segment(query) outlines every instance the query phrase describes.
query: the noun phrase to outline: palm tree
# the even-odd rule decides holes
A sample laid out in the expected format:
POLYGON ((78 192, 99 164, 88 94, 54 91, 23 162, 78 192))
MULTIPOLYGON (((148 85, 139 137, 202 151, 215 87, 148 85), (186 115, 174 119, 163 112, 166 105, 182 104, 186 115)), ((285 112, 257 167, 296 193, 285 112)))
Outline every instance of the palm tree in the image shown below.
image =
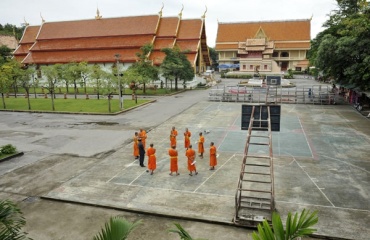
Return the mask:
POLYGON ((180 237, 180 239, 185 240, 207 240, 205 239, 193 239, 190 235, 180 224, 176 223, 173 224, 175 225, 177 229, 172 229, 168 230, 169 232, 178 233, 178 234, 180 237))
POLYGON ((116 217, 111 217, 109 223, 108 222, 105 224, 105 228, 102 229, 100 233, 93 238, 95 240, 123 240, 127 239, 128 235, 139 225, 141 224, 141 220, 134 222, 133 223, 127 220, 122 216, 114 216, 116 217))
POLYGON ((318 222, 317 211, 312 212, 311 214, 309 210, 304 209, 298 219, 298 213, 295 213, 294 218, 292 218, 292 214, 288 212, 288 216, 286 222, 286 229, 284 229, 279 213, 274 212, 272 216, 272 229, 271 227, 265 219, 261 224, 258 225, 258 233, 253 232, 252 236, 253 240, 291 240, 296 239, 300 237, 309 235, 316 231, 316 229, 310 228, 318 222))
POLYGON ((4 200, 0 202, 0 239, 3 240, 20 240, 31 239, 27 237, 26 236, 27 233, 25 233, 21 231, 22 227, 26 224, 26 222, 20 210, 14 203, 9 200, 4 200))

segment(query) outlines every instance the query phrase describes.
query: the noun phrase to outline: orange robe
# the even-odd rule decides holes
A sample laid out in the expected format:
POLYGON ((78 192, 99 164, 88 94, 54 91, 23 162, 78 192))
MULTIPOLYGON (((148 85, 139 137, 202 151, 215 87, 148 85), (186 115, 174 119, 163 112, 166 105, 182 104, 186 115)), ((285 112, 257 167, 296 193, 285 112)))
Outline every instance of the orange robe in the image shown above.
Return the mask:
POLYGON ((188 159, 188 169, 190 172, 195 171, 196 171, 196 167, 194 162, 194 164, 192 164, 195 159, 195 151, 191 148, 190 148, 186 151, 186 155, 188 159))
POLYGON ((213 167, 217 165, 216 151, 216 147, 215 146, 211 146, 210 149, 210 166, 213 167))
POLYGON ((192 132, 188 131, 184 133, 184 144, 185 148, 188 148, 190 144, 190 141, 191 133, 192 132))
POLYGON ((204 153, 204 144, 205 140, 204 136, 200 136, 198 143, 198 153, 204 153))
POLYGON ((168 150, 168 151, 170 158, 170 171, 173 172, 177 172, 178 170, 178 153, 176 149, 172 149, 172 148, 168 150))
POLYGON ((140 156, 139 155, 138 141, 138 137, 136 136, 134 136, 133 139, 133 155, 136 157, 140 156))
POLYGON ((146 141, 147 135, 145 130, 144 130, 140 132, 139 131, 139 136, 142 140, 142 142, 145 150, 146 147, 146 141))
POLYGON ((176 137, 178 134, 177 130, 171 130, 170 141, 170 147, 175 146, 176 146, 177 143, 176 138, 176 137))
POLYGON ((156 149, 151 147, 150 146, 147 150, 148 162, 148 169, 153 171, 154 170, 156 169, 156 154, 155 156, 156 149))

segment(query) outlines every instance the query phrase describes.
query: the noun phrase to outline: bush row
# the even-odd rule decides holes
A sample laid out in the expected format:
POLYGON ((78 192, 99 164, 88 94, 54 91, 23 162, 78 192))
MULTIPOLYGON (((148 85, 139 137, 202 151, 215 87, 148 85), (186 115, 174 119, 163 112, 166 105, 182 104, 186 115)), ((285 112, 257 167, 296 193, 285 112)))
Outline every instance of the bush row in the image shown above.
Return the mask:
POLYGON ((0 156, 3 155, 7 155, 16 153, 16 147, 12 146, 14 145, 8 144, 7 145, 1 146, 0 149, 0 156))

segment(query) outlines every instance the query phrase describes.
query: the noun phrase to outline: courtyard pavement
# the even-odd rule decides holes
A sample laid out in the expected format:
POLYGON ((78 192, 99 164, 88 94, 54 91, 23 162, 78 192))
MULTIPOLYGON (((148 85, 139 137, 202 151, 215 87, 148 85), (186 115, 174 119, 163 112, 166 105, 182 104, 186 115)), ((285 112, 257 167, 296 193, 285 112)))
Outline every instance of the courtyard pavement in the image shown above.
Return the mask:
MULTIPOLYGON (((27 159, 27 154, 19 159, 33 163, 38 161, 38 153, 43 156, 43 161, 53 158, 55 154, 63 155, 67 158, 96 156, 99 151, 100 160, 55 185, 40 194, 42 198, 68 202, 86 204, 149 214, 178 217, 188 219, 231 225, 235 212, 235 195, 247 133, 241 130, 241 103, 211 102, 207 100, 208 91, 190 91, 176 96, 160 98, 158 102, 118 117, 108 117, 107 122, 118 121, 118 125, 112 126, 115 130, 108 135, 103 131, 89 130, 91 125, 85 125, 83 145, 76 145, 72 138, 76 133, 72 125, 83 121, 83 117, 62 116, 70 125, 70 129, 63 129, 61 134, 48 137, 47 145, 50 149, 45 153, 44 144, 42 149, 32 151, 32 159, 27 159), (157 169, 153 175, 148 174, 132 156, 131 134, 140 127, 148 130, 147 143, 153 143, 157 151, 157 169), (183 144, 183 132, 186 127, 192 132, 191 141, 195 149, 199 132, 205 132, 206 150, 204 159, 196 158, 199 175, 189 176, 186 166, 185 150, 183 144), (169 158, 167 153, 169 146, 169 134, 172 126, 178 128, 179 176, 169 176, 169 158), (218 164, 215 171, 209 171, 209 144, 213 140, 218 150, 218 164), (178 113, 162 121, 158 115, 165 115, 169 108, 178 108, 178 113), (181 102, 181 98, 188 98, 195 92, 198 96, 193 103, 181 102), (88 138, 95 138, 95 143, 89 145, 88 138)), ((318 210, 319 221, 315 235, 343 239, 367 239, 370 234, 369 224, 370 220, 370 186, 369 182, 370 164, 370 121, 347 105, 308 105, 282 104, 281 131, 272 133, 274 161, 276 209, 284 219, 289 212, 295 212, 303 209, 318 210)), ((20 166, 8 166, 2 165, 2 181, 0 189, 3 193, 9 191, 16 191, 13 184, 19 176, 11 173, 20 166)), ((29 130, 23 132, 6 129, 7 134, 13 134, 11 141, 26 135, 34 137, 38 134, 29 130)), ((59 167, 66 170, 86 164, 74 161, 72 165, 59 167)), ((19 145, 23 147, 35 148, 35 139, 27 143, 23 142, 19 145)), ((53 134, 58 133, 58 125, 50 125, 48 129, 57 129, 53 134)), ((45 170, 35 173, 41 178, 45 170)), ((93 117, 101 123, 102 117, 93 117)))

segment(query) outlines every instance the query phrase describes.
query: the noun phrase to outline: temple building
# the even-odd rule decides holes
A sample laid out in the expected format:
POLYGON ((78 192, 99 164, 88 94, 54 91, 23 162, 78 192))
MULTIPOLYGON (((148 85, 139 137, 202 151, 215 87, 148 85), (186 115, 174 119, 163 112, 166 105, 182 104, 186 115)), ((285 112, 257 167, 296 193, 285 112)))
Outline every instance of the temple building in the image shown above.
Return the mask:
POLYGON ((231 69, 242 72, 253 73, 257 72, 262 74, 277 73, 285 72, 289 69, 300 71, 306 70, 308 66, 307 52, 310 48, 310 33, 311 19, 304 20, 269 21, 253 22, 219 23, 215 49, 218 53, 220 70, 225 69, 231 69))
POLYGON ((203 73, 211 63, 208 47, 206 43, 205 15, 198 19, 182 19, 182 9, 179 16, 171 17, 162 17, 162 10, 156 15, 137 16, 110 18, 103 18, 97 9, 97 16, 93 19, 55 22, 45 22, 44 19, 40 26, 27 26, 18 47, 14 52, 14 56, 17 60, 26 65, 34 64, 38 69, 40 66, 59 63, 82 62, 84 61, 90 64, 99 64, 106 69, 110 68, 115 64, 117 60, 115 56, 119 56, 119 63, 123 65, 123 69, 127 69, 131 64, 137 61, 136 53, 140 52, 140 48, 147 44, 153 44, 153 50, 148 57, 156 65, 160 65, 165 57, 165 53, 161 52, 161 49, 178 47, 183 51, 194 68, 195 73, 203 73))

